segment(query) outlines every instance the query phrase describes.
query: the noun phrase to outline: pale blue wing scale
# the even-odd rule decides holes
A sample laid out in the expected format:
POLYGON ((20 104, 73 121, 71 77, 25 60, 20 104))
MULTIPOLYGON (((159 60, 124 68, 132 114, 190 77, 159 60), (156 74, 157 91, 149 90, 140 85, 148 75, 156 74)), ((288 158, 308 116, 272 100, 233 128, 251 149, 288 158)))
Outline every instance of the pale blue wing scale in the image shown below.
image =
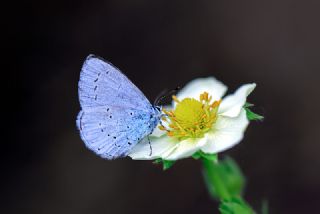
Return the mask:
POLYGON ((89 55, 83 64, 80 76, 79 85, 79 96, 81 108, 85 110, 87 107, 110 106, 120 106, 124 108, 133 108, 145 111, 152 107, 152 106, 148 100, 140 90, 118 69, 110 63, 104 60, 93 55, 89 55))
POLYGON ((158 118, 155 117, 155 112, 153 111, 147 113, 144 111, 140 111, 131 108, 113 107, 97 107, 89 108, 89 107, 84 111, 80 112, 77 119, 77 125, 80 131, 81 137, 87 147, 103 158, 111 159, 126 156, 133 146, 134 146, 143 138, 147 135, 150 134, 158 122, 158 118))

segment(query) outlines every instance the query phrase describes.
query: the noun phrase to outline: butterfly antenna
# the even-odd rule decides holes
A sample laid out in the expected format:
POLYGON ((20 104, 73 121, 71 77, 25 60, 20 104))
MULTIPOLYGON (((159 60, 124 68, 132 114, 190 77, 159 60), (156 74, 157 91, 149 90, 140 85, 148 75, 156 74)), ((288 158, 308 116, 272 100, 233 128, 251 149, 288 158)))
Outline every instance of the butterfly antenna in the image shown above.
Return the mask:
POLYGON ((176 93, 180 88, 181 87, 178 87, 174 89, 166 93, 166 92, 161 93, 156 99, 154 103, 154 106, 159 106, 160 102, 161 104, 163 100, 168 97, 176 93))

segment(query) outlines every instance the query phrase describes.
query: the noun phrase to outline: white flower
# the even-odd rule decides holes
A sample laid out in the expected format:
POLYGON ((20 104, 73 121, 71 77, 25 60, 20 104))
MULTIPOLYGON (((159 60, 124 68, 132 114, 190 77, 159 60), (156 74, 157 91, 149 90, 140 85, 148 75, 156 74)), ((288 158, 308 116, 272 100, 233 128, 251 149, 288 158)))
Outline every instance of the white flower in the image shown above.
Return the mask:
POLYGON ((227 89, 224 84, 212 77, 196 79, 187 84, 184 88, 180 90, 176 97, 174 96, 173 110, 164 110, 167 116, 163 118, 162 122, 164 126, 157 127, 149 137, 152 148, 152 153, 150 156, 150 147, 148 139, 139 143, 134 147, 129 155, 132 159, 143 160, 150 160, 160 158, 166 160, 175 160, 185 158, 191 156, 197 151, 201 151, 208 154, 214 154, 225 150, 232 147, 237 144, 242 140, 245 130, 249 123, 246 113, 243 107, 246 102, 246 97, 252 92, 256 85, 255 83, 242 85, 234 94, 227 96, 221 100, 227 89))

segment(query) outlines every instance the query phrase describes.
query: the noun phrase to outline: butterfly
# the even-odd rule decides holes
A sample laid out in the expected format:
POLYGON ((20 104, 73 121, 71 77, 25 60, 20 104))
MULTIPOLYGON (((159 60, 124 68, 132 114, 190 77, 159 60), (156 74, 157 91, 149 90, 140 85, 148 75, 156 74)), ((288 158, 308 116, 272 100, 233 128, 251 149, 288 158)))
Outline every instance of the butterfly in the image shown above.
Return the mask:
POLYGON ((103 59, 93 55, 89 55, 83 64, 80 75, 80 79, 78 85, 79 98, 81 109, 77 117, 76 123, 82 139, 87 147, 101 157, 107 159, 114 159, 127 156, 133 147, 139 142, 146 139, 153 131, 160 121, 161 115, 161 107, 152 105, 141 91, 118 69, 110 63, 103 59))

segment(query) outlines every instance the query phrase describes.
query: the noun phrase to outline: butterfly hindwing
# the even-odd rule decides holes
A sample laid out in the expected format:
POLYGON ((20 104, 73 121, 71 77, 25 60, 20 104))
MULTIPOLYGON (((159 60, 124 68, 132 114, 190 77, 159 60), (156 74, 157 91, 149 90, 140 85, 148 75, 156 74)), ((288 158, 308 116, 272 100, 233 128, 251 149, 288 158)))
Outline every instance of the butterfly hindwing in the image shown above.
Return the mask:
POLYGON ((104 158, 111 159, 126 156, 133 146, 135 146, 142 138, 151 133, 157 122, 155 119, 150 119, 150 115, 144 113, 144 112, 133 109, 119 109, 119 107, 95 107, 79 113, 77 120, 77 125, 81 133, 81 137, 89 149, 104 158))

